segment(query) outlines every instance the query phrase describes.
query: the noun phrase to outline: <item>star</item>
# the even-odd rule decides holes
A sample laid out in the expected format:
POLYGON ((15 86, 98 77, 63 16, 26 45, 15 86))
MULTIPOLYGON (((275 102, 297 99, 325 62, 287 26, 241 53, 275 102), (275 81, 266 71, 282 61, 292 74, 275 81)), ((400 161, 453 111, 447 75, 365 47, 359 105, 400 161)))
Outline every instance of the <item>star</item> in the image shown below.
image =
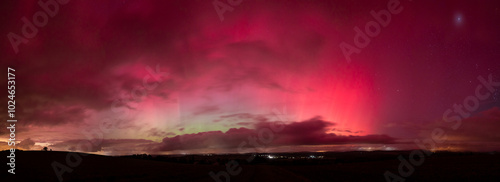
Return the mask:
POLYGON ((457 25, 461 25, 463 21, 463 19, 462 14, 458 13, 456 14, 455 15, 455 24, 457 25))

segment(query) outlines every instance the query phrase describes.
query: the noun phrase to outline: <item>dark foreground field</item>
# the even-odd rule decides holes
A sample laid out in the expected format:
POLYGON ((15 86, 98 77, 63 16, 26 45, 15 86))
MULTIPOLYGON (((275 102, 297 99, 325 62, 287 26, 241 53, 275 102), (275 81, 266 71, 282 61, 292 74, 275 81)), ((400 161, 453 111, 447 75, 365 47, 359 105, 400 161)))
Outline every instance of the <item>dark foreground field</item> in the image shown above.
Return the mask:
MULTIPOLYGON (((216 181, 210 177, 209 172, 227 171, 224 163, 233 159, 238 160, 242 171, 237 175, 230 175, 230 181, 385 181, 384 173, 388 170, 397 175, 400 162, 397 157, 401 154, 407 160, 409 152, 357 152, 321 153, 269 154, 276 158, 268 160, 267 154, 262 154, 253 159, 251 163, 244 162, 251 155, 223 155, 201 156, 139 156, 117 157, 93 155, 83 156, 80 164, 75 167, 70 167, 73 171, 62 176, 64 181, 212 181, 216 181)), ((405 181, 500 181, 500 155, 496 153, 452 153, 444 152, 434 154, 426 158, 421 166, 415 167, 415 171, 405 181)), ((68 152, 19 151, 16 154, 16 175, 7 174, 6 157, 2 166, 1 181, 59 181, 51 165, 54 160, 65 165, 68 152)), ((10 153, 3 151, 0 156, 6 156, 10 153)))

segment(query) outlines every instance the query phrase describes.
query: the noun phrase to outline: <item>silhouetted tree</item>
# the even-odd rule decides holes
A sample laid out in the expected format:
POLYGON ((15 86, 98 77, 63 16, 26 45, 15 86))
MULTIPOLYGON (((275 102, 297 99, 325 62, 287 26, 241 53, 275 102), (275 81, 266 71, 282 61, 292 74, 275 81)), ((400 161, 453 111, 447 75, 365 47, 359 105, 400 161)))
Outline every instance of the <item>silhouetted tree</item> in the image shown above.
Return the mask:
POLYGON ((44 151, 48 151, 48 147, 44 147, 43 150, 44 151))

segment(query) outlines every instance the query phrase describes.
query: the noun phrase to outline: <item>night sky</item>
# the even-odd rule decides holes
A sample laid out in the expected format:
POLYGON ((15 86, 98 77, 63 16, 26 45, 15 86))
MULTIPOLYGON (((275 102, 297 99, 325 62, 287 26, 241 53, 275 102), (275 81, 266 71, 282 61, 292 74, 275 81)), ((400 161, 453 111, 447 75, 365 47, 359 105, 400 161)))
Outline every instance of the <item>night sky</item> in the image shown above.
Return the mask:
MULTIPOLYGON (((44 26, 33 25, 38 30, 31 38, 23 35, 24 17, 32 23, 34 14, 45 10, 35 1, 10 1, 0 2, 1 67, 5 76, 8 65, 16 70, 16 140, 18 149, 38 150, 46 146, 54 150, 93 152, 102 154, 171 153, 235 152, 242 142, 250 143, 248 137, 262 137, 270 140, 258 141, 258 151, 401 150, 418 148, 413 140, 429 138, 437 127, 448 136, 435 150, 474 151, 500 150, 500 2, 494 0, 477 2, 473 1, 370 0, 302 1, 279 0, 275 1, 246 0, 238 4, 233 2, 197 0, 187 1, 122 0, 100 2, 71 0, 66 4, 59 4, 56 12, 48 15, 44 26), (371 14, 391 11, 389 20, 384 15, 382 24, 371 14), (11 43, 13 33, 24 40, 15 46, 11 43), (353 52, 345 56, 345 45, 351 46, 353 52), (366 38, 360 42, 357 30, 361 30, 366 38), (269 127, 278 123, 279 129, 269 127)), ((0 149, 7 149, 8 132, 6 121, 2 121, 0 133, 0 149)), ((7 107, 0 107, 1 118, 7 118, 7 107)), ((5 94, 1 100, 6 104, 5 94)))

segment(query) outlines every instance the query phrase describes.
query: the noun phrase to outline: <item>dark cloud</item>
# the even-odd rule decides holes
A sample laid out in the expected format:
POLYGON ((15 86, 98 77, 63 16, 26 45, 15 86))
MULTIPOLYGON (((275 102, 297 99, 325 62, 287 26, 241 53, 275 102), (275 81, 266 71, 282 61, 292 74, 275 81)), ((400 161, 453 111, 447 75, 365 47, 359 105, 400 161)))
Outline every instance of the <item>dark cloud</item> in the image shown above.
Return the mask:
POLYGON ((221 118, 213 121, 213 122, 228 121, 226 122, 244 121, 239 123, 252 122, 252 123, 265 121, 269 120, 263 115, 247 113, 235 113, 237 114, 222 115, 218 117, 221 118))
POLYGON ((52 105, 48 103, 45 107, 40 107, 31 111, 25 111, 26 117, 20 117, 27 121, 22 124, 33 125, 59 125, 64 124, 70 122, 74 122, 83 121, 87 116, 85 111, 85 107, 81 106, 76 106, 62 107, 59 105, 52 105))
POLYGON ((219 117, 222 118, 232 118, 234 117, 240 119, 250 119, 255 118, 255 115, 248 113, 236 113, 238 114, 223 115, 219 117))
MULTIPOLYGON (((329 127, 335 125, 318 117, 300 122, 295 122, 283 125, 283 131, 272 132, 273 137, 273 141, 268 144, 270 146, 293 145, 314 145, 337 144, 362 143, 393 143, 395 139, 386 135, 344 136, 327 133, 329 127)), ((278 128, 278 126, 272 126, 273 122, 260 122, 255 125, 255 129, 239 128, 232 128, 226 132, 216 131, 202 132, 194 134, 187 134, 164 138, 160 145, 160 146, 155 147, 155 150, 164 151, 198 149, 207 148, 236 148, 244 142, 248 143, 249 137, 258 137, 260 132, 265 131, 272 131, 273 128, 278 128)), ((249 116, 244 114, 227 116, 229 117, 240 116, 249 116)), ((261 141, 259 145, 263 145, 261 141)))
POLYGON ((17 145, 22 148, 25 149, 29 149, 33 147, 34 145, 35 147, 35 142, 29 138, 26 139, 22 141, 18 144, 17 145))
POLYGON ((354 131, 347 129, 344 130, 340 129, 335 128, 331 129, 332 132, 336 132, 347 133, 352 133, 354 134, 361 133, 364 131, 354 131))
POLYGON ((48 147, 57 150, 79 151, 86 152, 98 152, 103 150, 110 151, 131 151, 138 150, 136 151, 146 150, 147 146, 155 142, 143 139, 104 139, 100 140, 96 139, 90 140, 79 139, 75 140, 69 140, 53 144, 48 147))
POLYGON ((451 127, 454 123, 443 123, 440 128, 444 129, 449 137, 451 141, 456 142, 455 140, 459 139, 463 142, 469 141, 480 142, 500 142, 500 108, 494 106, 494 108, 481 112, 474 116, 462 120, 462 124, 455 131, 451 127))
POLYGON ((146 131, 147 134, 148 132, 148 136, 159 137, 164 137, 168 135, 172 135, 173 133, 170 132, 168 133, 164 131, 162 131, 156 128, 152 128, 146 131))
POLYGON ((197 115, 206 114, 215 113, 215 112, 220 110, 221 109, 217 106, 204 106, 200 107, 195 110, 194 109, 193 115, 197 115))
POLYGON ((239 122, 235 124, 243 126, 249 126, 254 124, 251 122, 239 122))

